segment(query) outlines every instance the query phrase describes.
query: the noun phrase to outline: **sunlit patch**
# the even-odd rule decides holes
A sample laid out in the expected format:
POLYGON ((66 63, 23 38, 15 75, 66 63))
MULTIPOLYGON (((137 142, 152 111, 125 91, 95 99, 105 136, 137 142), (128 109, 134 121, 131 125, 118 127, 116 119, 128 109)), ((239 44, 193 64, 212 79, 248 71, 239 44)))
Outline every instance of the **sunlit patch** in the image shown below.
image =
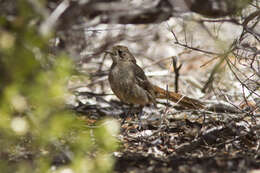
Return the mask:
POLYGON ((110 132, 110 134, 114 135, 118 133, 119 131, 119 123, 115 120, 106 120, 105 124, 106 130, 110 132))
POLYGON ((70 168, 65 168, 59 171, 61 173, 74 173, 74 171, 70 168))
POLYGON ((18 95, 14 95, 16 96, 12 97, 11 101, 12 105, 15 109, 16 110, 20 112, 24 111, 27 107, 26 99, 22 96, 18 95))
POLYGON ((11 126, 12 130, 18 134, 18 135, 22 135, 26 133, 28 130, 28 125, 27 121, 23 118, 17 117, 18 118, 14 118, 11 122, 11 126))
POLYGON ((12 47, 13 47, 15 41, 15 37, 9 33, 7 32, 0 32, 0 48, 7 49, 11 48, 12 47))

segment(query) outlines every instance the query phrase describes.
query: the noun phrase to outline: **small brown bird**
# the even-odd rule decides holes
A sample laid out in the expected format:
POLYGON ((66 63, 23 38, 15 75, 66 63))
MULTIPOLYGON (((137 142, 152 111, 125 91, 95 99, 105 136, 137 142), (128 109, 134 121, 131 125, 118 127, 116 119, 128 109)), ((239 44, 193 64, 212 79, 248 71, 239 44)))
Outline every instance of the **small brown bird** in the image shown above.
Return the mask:
POLYGON ((141 107, 146 106, 144 105, 152 103, 156 106, 156 98, 168 99, 179 104, 184 107, 196 109, 204 108, 204 104, 198 100, 190 98, 174 92, 170 92, 163 89, 151 83, 146 76, 143 70, 136 64, 136 60, 134 56, 130 52, 127 47, 119 45, 113 47, 111 52, 109 51, 105 51, 112 57, 113 63, 110 69, 109 76, 109 82, 112 90, 117 97, 123 102, 129 104, 135 104, 141 107))

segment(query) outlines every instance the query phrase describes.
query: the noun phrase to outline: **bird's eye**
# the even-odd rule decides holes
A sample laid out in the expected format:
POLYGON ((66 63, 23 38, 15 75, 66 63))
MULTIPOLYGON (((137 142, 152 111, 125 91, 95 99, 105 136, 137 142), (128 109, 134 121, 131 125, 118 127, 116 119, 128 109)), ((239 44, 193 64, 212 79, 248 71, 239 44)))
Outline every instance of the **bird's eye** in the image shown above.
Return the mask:
POLYGON ((121 58, 124 58, 125 53, 123 51, 119 50, 118 49, 118 53, 121 58))

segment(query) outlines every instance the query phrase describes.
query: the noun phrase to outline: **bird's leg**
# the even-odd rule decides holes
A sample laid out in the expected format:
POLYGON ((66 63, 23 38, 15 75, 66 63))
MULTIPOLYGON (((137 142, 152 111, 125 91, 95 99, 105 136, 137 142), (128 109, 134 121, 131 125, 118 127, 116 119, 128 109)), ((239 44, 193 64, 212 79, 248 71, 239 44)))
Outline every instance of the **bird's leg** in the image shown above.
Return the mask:
POLYGON ((128 108, 123 111, 127 113, 125 114, 124 115, 122 118, 123 119, 122 124, 124 124, 128 116, 129 117, 131 115, 133 107, 133 104, 131 104, 130 103, 129 108, 128 108))
POLYGON ((142 126, 141 117, 143 113, 143 106, 140 106, 139 109, 138 115, 137 115, 139 123, 138 124, 138 129, 141 130, 142 126))

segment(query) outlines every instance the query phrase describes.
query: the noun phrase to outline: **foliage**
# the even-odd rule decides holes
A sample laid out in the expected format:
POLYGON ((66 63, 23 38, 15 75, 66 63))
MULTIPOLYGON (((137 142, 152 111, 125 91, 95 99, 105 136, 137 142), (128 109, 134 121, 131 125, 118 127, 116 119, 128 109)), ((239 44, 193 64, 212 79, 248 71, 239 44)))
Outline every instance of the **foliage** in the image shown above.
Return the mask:
POLYGON ((72 71, 72 61, 63 53, 56 55, 50 55, 48 51, 48 45, 51 38, 50 34, 43 36, 39 31, 39 26, 44 21, 44 16, 40 15, 31 5, 30 1, 20 0, 15 5, 15 15, 11 17, 6 14, 0 18, 0 118, 0 144, 1 148, 0 153, 0 169, 4 172, 51 172, 52 165, 64 165, 56 168, 52 172, 67 170, 74 172, 108 172, 111 170, 113 161, 108 152, 112 152, 116 147, 116 140, 112 135, 118 132, 116 130, 117 125, 112 121, 106 121, 96 130, 87 128, 83 121, 65 107, 65 99, 67 95, 66 83, 72 71), (95 141, 91 140, 95 137, 95 141))

